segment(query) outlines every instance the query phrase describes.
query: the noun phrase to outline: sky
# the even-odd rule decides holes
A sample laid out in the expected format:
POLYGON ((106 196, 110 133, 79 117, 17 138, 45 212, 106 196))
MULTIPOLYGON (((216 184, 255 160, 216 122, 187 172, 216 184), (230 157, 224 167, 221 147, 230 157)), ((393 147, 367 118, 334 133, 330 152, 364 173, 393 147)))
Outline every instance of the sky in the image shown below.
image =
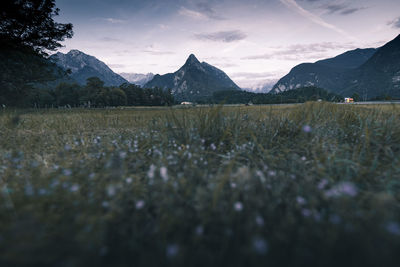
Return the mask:
POLYGON ((190 54, 195 54, 197 58, 223 70, 241 87, 250 87, 279 79, 299 63, 312 62, 337 55, 346 51, 357 48, 378 47, 395 38, 400 32, 400 0, 129 0, 57 0, 56 4, 60 11, 60 15, 54 19, 59 22, 71 22, 74 26, 74 37, 61 43, 65 46, 58 51, 65 53, 74 48, 103 60, 114 72, 143 73, 155 73, 162 74, 174 72, 182 66, 190 54))

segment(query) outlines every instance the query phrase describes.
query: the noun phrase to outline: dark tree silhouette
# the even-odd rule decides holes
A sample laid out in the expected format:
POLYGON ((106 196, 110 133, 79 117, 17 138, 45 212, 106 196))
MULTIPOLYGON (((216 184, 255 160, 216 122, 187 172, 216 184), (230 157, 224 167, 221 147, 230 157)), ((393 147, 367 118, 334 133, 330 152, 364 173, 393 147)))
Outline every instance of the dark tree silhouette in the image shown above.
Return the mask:
POLYGON ((59 14, 59 9, 56 7, 55 0, 2 0, 0 15, 0 40, 2 46, 18 46, 29 47, 44 55, 46 50, 53 51, 62 46, 59 42, 72 37, 73 33, 72 29, 73 25, 69 23, 65 24, 55 22, 53 18, 59 14))

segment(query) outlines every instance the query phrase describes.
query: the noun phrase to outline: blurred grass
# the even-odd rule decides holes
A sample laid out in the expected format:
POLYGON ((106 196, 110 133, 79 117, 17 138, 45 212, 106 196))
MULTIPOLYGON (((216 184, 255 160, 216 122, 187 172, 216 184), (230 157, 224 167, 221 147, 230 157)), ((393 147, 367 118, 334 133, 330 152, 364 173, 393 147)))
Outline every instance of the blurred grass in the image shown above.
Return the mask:
POLYGON ((398 266, 400 242, 400 109, 395 105, 342 105, 311 102, 303 105, 277 106, 167 108, 95 110, 0 111, 0 266, 398 266))

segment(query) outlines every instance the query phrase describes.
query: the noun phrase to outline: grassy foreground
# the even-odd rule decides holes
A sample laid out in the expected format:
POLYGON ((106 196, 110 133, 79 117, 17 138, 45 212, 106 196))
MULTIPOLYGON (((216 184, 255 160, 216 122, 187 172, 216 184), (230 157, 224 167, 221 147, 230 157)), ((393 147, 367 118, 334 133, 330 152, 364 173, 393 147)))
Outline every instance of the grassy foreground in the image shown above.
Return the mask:
POLYGON ((307 103, 295 106, 227 107, 174 109, 27 111, 0 111, 0 266, 400 266, 400 108, 391 105, 369 107, 323 103, 307 103))

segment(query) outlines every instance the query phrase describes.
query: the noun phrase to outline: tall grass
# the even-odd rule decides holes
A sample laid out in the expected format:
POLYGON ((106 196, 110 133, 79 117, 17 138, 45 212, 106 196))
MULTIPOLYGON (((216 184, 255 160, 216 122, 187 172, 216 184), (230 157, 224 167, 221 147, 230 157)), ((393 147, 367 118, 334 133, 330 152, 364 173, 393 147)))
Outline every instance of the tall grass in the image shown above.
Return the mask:
POLYGON ((338 105, 326 103, 308 103, 297 106, 270 106, 163 109, 40 111, 5 111, 0 116, 0 266, 311 266, 398 266, 400 242, 400 110, 395 106, 375 107, 338 105))

